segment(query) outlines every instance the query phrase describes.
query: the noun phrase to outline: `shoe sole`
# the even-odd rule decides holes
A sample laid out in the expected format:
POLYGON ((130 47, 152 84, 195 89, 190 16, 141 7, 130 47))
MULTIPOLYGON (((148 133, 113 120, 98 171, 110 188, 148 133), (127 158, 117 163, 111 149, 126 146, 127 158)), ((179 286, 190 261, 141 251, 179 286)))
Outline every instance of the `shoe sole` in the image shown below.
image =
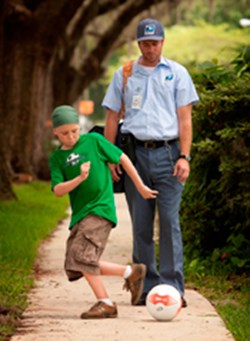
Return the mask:
POLYGON ((86 320, 95 319, 95 320, 98 319, 112 318, 116 318, 118 316, 116 313, 115 315, 99 316, 84 316, 86 317, 81 316, 80 318, 85 320, 86 318, 86 320))
POLYGON ((142 265, 140 269, 141 271, 140 276, 141 274, 140 284, 140 288, 139 286, 138 293, 136 299, 133 300, 135 301, 131 301, 131 304, 135 306, 139 301, 143 291, 144 279, 146 275, 146 266, 144 265, 142 265))

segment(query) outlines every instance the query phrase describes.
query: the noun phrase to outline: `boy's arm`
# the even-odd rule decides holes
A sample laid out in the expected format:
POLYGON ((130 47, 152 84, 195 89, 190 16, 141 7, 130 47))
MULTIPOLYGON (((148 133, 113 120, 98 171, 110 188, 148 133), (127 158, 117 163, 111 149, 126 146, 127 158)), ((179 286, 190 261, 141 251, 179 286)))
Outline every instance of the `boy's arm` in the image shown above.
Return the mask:
POLYGON ((138 173, 136 169, 127 155, 123 153, 120 158, 120 162, 124 169, 131 179, 136 187, 138 191, 142 196, 145 199, 152 199, 157 197, 158 191, 150 189, 149 187, 145 186, 138 173))
POLYGON ((55 195, 59 197, 69 193, 70 192, 74 189, 82 182, 88 178, 90 167, 90 162, 86 162, 81 165, 81 174, 73 179, 68 181, 63 182, 54 186, 53 193, 54 191, 55 195))

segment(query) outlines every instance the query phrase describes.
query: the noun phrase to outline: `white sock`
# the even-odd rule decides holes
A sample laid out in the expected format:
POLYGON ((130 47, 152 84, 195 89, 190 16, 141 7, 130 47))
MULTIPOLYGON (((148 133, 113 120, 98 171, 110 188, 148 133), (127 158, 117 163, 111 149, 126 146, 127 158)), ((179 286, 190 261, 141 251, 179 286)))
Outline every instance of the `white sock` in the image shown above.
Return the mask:
POLYGON ((126 279, 131 275, 132 271, 132 267, 129 265, 127 265, 123 275, 124 279, 126 279))
POLYGON ((106 304, 110 306, 113 306, 113 301, 109 298, 105 298, 103 299, 99 299, 100 302, 104 302, 106 304))

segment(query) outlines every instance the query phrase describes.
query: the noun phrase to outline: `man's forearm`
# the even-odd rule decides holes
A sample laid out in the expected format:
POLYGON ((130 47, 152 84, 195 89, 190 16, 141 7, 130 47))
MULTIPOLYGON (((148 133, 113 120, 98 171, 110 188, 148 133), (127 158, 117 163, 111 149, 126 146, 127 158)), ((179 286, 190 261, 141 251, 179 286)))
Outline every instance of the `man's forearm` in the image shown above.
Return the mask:
POLYGON ((104 135, 110 142, 115 143, 118 129, 119 118, 118 114, 110 110, 108 110, 106 119, 104 131, 104 135))
POLYGON ((192 137, 192 119, 191 117, 192 105, 188 105, 178 109, 178 119, 179 131, 180 149, 180 153, 183 154, 190 154, 191 149, 192 137))
POLYGON ((185 155, 190 154, 191 149, 192 137, 192 128, 189 126, 184 126, 184 124, 182 128, 180 131, 180 138, 179 136, 180 144, 180 153, 185 155))

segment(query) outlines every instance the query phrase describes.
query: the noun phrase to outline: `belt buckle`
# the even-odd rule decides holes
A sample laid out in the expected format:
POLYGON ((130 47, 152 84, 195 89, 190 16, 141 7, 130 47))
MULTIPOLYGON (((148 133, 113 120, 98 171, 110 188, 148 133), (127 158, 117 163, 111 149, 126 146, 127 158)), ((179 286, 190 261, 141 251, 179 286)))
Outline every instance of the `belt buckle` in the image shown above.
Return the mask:
POLYGON ((147 141, 145 141, 144 146, 144 148, 149 149, 155 149, 156 147, 156 142, 151 140, 147 141))

